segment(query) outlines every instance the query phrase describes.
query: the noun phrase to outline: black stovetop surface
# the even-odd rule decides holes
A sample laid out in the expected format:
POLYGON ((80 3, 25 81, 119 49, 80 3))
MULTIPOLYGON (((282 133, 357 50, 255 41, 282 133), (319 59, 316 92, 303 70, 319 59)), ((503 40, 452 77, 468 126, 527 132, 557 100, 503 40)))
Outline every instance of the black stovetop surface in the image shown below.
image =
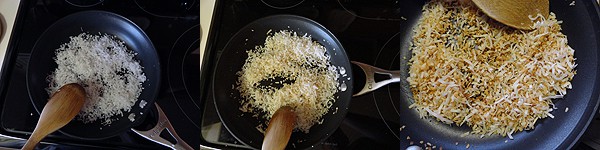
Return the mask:
MULTIPOLYGON (((406 2, 402 4, 394 0, 380 0, 376 1, 360 0, 286 0, 282 1, 270 0, 238 0, 234 1, 217 1, 210 31, 202 69, 203 75, 202 85, 209 85, 218 56, 231 37, 243 27, 256 19, 277 14, 289 14, 301 16, 314 20, 331 31, 342 44, 350 60, 366 63, 381 68, 389 70, 398 70, 400 66, 400 49, 402 40, 405 36, 406 27, 412 25, 418 15, 409 10, 420 10, 421 4, 417 2, 406 2)), ((400 149, 400 140, 407 140, 399 136, 401 125, 399 120, 398 108, 407 106, 399 106, 400 84, 391 84, 371 93, 352 98, 350 104, 348 113, 340 126, 325 142, 314 145, 314 149, 400 149)), ((249 148, 236 140, 226 129, 222 124, 214 107, 211 86, 204 86, 203 95, 206 106, 203 112, 202 127, 204 145, 217 148, 249 148)), ((364 84, 364 73, 357 66, 353 66, 354 90, 355 94, 364 84)))

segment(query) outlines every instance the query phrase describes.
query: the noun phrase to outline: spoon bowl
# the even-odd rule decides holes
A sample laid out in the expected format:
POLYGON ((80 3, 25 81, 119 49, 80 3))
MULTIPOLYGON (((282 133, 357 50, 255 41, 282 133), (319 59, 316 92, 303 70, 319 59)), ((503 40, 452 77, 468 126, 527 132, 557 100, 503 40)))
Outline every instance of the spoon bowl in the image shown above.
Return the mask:
POLYGON ((529 30, 533 29, 533 25, 534 23, 530 17, 536 17, 539 13, 545 18, 547 18, 549 13, 549 0, 472 0, 473 3, 479 8, 487 15, 497 21, 511 27, 524 30, 529 30))

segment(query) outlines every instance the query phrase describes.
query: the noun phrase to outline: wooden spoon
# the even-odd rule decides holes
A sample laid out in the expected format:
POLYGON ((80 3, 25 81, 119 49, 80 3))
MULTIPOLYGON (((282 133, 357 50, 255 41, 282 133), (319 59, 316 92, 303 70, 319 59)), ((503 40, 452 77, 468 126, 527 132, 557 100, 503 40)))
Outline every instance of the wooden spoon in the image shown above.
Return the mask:
POLYGON ((547 18, 549 13, 549 0, 472 0, 473 3, 478 7, 486 14, 499 22, 511 27, 517 28, 518 29, 529 30, 533 29, 534 22, 528 16, 536 17, 539 13, 545 18, 547 18))
POLYGON ((297 115, 290 106, 285 106, 278 109, 273 116, 270 121, 266 131, 262 146, 262 150, 281 150, 285 149, 290 138, 293 130, 295 126, 296 120, 297 115))
POLYGON ((85 90, 78 84, 74 83, 70 83, 63 86, 56 92, 52 95, 48 102, 44 107, 41 114, 35 129, 30 137, 25 144, 22 149, 25 150, 30 150, 34 149, 37 144, 47 135, 55 131, 64 126, 68 123, 78 114, 82 107, 84 103, 85 99, 85 90))

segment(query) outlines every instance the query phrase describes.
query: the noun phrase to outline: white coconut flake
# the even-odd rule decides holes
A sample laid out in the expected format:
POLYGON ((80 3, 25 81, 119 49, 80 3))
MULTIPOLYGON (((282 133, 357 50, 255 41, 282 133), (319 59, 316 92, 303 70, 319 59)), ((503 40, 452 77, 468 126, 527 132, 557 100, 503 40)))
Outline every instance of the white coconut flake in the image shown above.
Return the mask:
POLYGON ((98 35, 94 35, 82 33, 77 36, 70 37, 70 41, 60 46, 56 51, 54 59, 58 67, 48 77, 49 87, 46 89, 49 94, 53 93, 62 86, 69 83, 77 83, 83 86, 86 92, 86 100, 77 118, 85 123, 101 120, 103 125, 107 125, 114 121, 111 117, 117 115, 122 115, 130 110, 137 100, 142 90, 142 84, 146 79, 139 62, 134 59, 136 54, 127 49, 124 43, 113 36, 104 34, 98 35))
POLYGON ((146 106, 147 102, 145 100, 141 100, 139 104, 140 109, 141 108, 144 108, 146 106))
POLYGON ((547 116, 551 118, 555 118, 554 117, 551 113, 547 113, 547 116))
POLYGON ((131 113, 130 115, 129 113, 128 119, 132 122, 136 121, 135 120, 135 115, 136 117, 135 113, 131 113))

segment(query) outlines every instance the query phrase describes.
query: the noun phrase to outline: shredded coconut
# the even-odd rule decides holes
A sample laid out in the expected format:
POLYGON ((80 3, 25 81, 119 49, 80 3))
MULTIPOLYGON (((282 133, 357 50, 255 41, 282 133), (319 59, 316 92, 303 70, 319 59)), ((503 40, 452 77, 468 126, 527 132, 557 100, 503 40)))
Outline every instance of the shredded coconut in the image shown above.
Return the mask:
POLYGON ((139 104, 140 109, 141 108, 144 108, 146 106, 147 102, 145 100, 141 100, 139 104))
POLYGON ((547 19, 540 16, 529 17, 534 21, 534 30, 528 31, 516 30, 493 21, 475 7, 470 5, 462 5, 457 2, 434 0, 426 4, 423 8, 423 14, 418 24, 414 29, 414 35, 412 39, 412 55, 408 79, 415 103, 408 107, 417 110, 421 117, 432 116, 445 123, 466 124, 472 128, 471 133, 485 135, 496 134, 512 137, 515 132, 533 129, 536 121, 543 118, 555 116, 550 113, 554 107, 551 99, 562 98, 571 87, 570 81, 576 73, 575 66, 574 50, 568 46, 566 35, 561 33, 560 23, 552 12, 547 19))
POLYGON ((49 87, 47 89, 48 94, 53 93, 62 86, 69 83, 77 83, 83 86, 86 92, 86 100, 83 107, 79 113, 77 118, 85 123, 93 122, 97 120, 101 120, 103 125, 111 124, 112 121, 111 117, 117 115, 122 115, 130 110, 137 100, 142 90, 142 84, 146 78, 139 63, 134 60, 134 54, 127 49, 123 42, 110 35, 94 35, 83 33, 76 36, 70 37, 70 42, 62 45, 56 51, 56 56, 54 59, 58 66, 54 72, 48 76, 49 87))
POLYGON ((128 117, 128 119, 132 122, 136 121, 135 120, 135 113, 131 113, 128 117))
MULTIPOLYGON (((326 114, 335 101, 334 94, 338 91, 339 84, 336 80, 340 77, 336 66, 330 64, 330 55, 326 53, 326 48, 314 41, 312 41, 310 35, 298 36, 296 32, 287 31, 283 30, 268 36, 265 41, 264 45, 258 46, 255 49, 247 51, 248 55, 242 70, 237 73, 238 75, 237 89, 243 98, 241 102, 242 106, 240 109, 244 112, 249 112, 268 120, 272 117, 276 110, 283 106, 291 106, 297 115, 297 120, 296 129, 307 133, 312 125, 322 122, 321 117, 326 114), (274 86, 264 82, 274 82, 274 86)), ((271 33, 270 29, 267 34, 271 33)))

